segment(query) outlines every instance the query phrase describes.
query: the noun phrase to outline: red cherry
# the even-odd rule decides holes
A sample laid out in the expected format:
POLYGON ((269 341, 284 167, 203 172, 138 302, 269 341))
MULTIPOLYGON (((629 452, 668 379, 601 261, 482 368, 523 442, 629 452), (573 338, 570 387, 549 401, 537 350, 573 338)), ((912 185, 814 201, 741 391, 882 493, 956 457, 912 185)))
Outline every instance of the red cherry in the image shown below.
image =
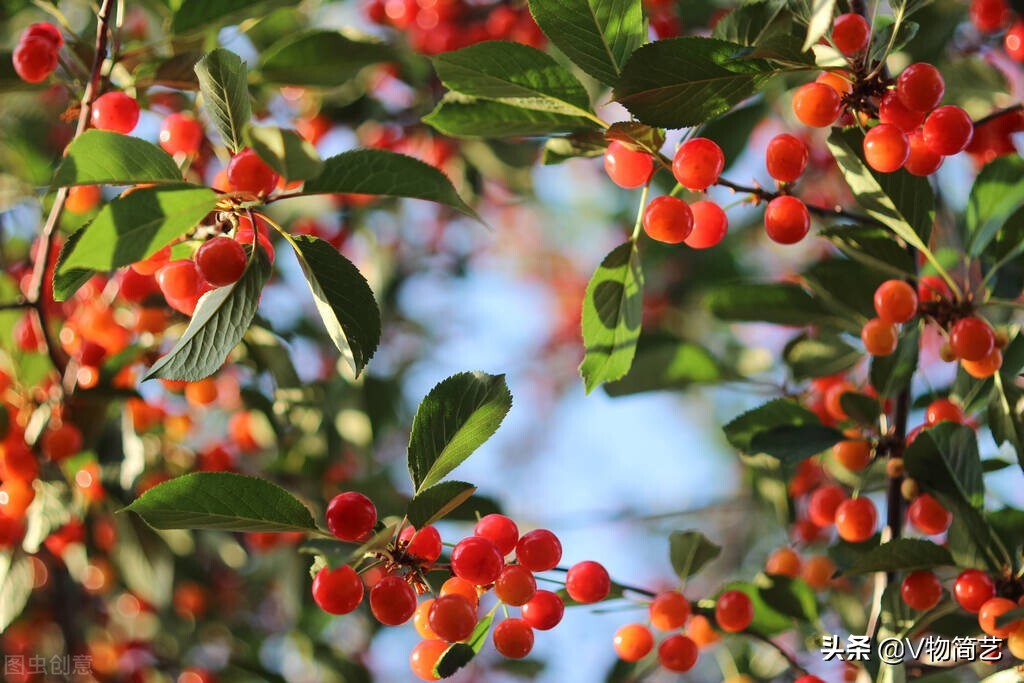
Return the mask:
MULTIPOLYGON (((59 426, 48 430, 42 435, 42 450, 52 461, 60 461, 81 451, 83 443, 83 437, 81 432, 75 425, 65 422, 59 426)), ((3 461, 8 474, 12 474, 10 464, 14 459, 11 454, 18 450, 5 446, 6 452, 3 461)), ((28 480, 35 478, 34 473, 32 477, 23 477, 28 480)), ((35 465, 34 458, 31 465, 35 465)))
POLYGON ((996 591, 995 583, 987 573, 976 569, 969 569, 962 572, 958 577, 954 585, 954 594, 957 601, 964 610, 976 614, 986 602, 995 597, 996 591))
POLYGON ((898 343, 898 329, 895 325, 879 318, 872 318, 864 325, 861 332, 861 338, 867 353, 872 356, 877 357, 888 356, 896 350, 898 343))
POLYGON ((313 598, 320 608, 329 613, 338 615, 350 613, 357 608, 362 601, 364 594, 364 587, 361 579, 351 566, 345 565, 333 570, 327 567, 321 568, 314 579, 312 589, 313 598))
POLYGON ((395 626, 403 624, 413 616, 417 606, 416 592, 403 578, 396 576, 385 576, 376 583, 370 590, 369 600, 372 614, 384 625, 395 626))
POLYGON ((961 408, 955 403, 947 398, 939 398, 930 403, 926 410, 926 425, 933 426, 944 421, 948 421, 956 423, 963 423, 965 417, 961 408))
POLYGON ((809 157, 809 152, 805 143, 795 136, 788 134, 781 134, 776 136, 769 142, 766 152, 766 165, 768 173, 776 180, 782 182, 792 182, 798 179, 803 173, 807 165, 809 157))
POLYGON ((409 662, 411 671, 420 679, 426 681, 435 681, 441 678, 433 673, 437 663, 450 646, 447 642, 435 639, 422 640, 416 645, 411 653, 409 662))
POLYGON ((868 540, 875 532, 877 524, 877 511, 873 502, 867 498, 852 498, 841 503, 836 510, 835 521, 839 536, 844 540, 854 543, 858 543, 868 540))
POLYGON ((979 361, 989 355, 995 345, 995 336, 993 330, 986 321, 976 317, 967 317, 957 321, 950 331, 950 344, 955 355, 962 360, 971 361, 979 361))
POLYGON ((1006 0, 971 0, 969 11, 970 19, 976 28, 983 33, 997 33, 1012 19, 1012 12, 1006 0))
POLYGON ((839 93, 829 85, 817 82, 802 85, 793 96, 793 109, 796 116, 803 124, 812 127, 827 127, 832 125, 840 115, 843 106, 839 93))
POLYGON ((564 612, 564 604, 557 594, 546 590, 538 590, 534 595, 521 609, 522 618, 533 628, 539 630, 549 630, 555 627, 562 619, 564 612))
POLYGON ((534 642, 534 631, 524 619, 509 618, 504 620, 494 629, 493 640, 496 650, 505 657, 512 659, 520 659, 526 657, 532 649, 534 642))
POLYGON ((48 39, 36 37, 30 37, 19 42, 12 55, 12 60, 15 71, 21 79, 29 83, 39 83, 46 79, 58 66, 58 56, 57 51, 48 39))
POLYGON ((1010 27, 1004 37, 1004 48, 1009 56, 1015 61, 1019 63, 1024 62, 1024 20, 1019 20, 1010 27))
POLYGON ((137 125, 140 113, 139 105, 135 99, 120 91, 114 91, 102 95, 95 100, 92 111, 92 125, 97 129, 126 134, 131 132, 137 125))
POLYGON ((901 585, 901 595, 905 604, 918 611, 925 611, 934 607, 942 597, 942 585, 937 576, 932 571, 916 571, 906 576, 901 585))
POLYGON ((223 236, 217 236, 205 242, 199 249, 196 255, 196 261, 199 271, 204 279, 211 284, 218 287, 233 284, 242 276, 246 266, 246 256, 241 244, 233 239, 223 236))
POLYGON ((910 65, 901 73, 897 80, 896 89, 897 94, 905 106, 915 111, 922 112, 928 112, 935 108, 941 102, 945 89, 944 80, 937 68, 927 63, 919 62, 910 65))
POLYGON ((704 249, 712 247, 720 243, 726 234, 728 226, 728 219, 723 209, 713 201, 707 200, 701 200, 690 205, 693 218, 693 225, 692 230, 684 242, 688 246, 695 249, 704 249))
POLYGON ((937 171, 943 162, 943 156, 933 151, 926 142, 922 131, 918 130, 909 134, 909 155, 903 167, 913 175, 921 177, 927 176, 937 171))
POLYGON ((546 571, 556 567, 562 556, 562 548, 557 536, 548 530, 538 529, 521 536, 516 546, 516 558, 520 564, 534 572, 546 571))
POLYGON ((428 620, 431 628, 440 638, 449 642, 456 642, 464 640, 471 635, 476 625, 477 619, 476 607, 462 595, 450 594, 438 598, 434 600, 429 612, 428 620))
POLYGON ((848 470, 853 471, 860 471, 866 468, 871 462, 871 446, 867 441, 861 440, 846 440, 838 443, 833 447, 833 453, 835 458, 838 463, 848 470))
POLYGON ((889 90, 882 96, 879 106, 879 122, 893 124, 909 134, 918 129, 925 120, 927 114, 909 108, 905 105, 894 90, 889 90))
POLYGON ((933 303, 944 299, 948 300, 952 298, 952 293, 947 283, 940 276, 932 275, 920 277, 918 284, 918 298, 921 303, 933 303))
POLYGON ((698 647, 692 639, 684 635, 676 634, 668 637, 661 643, 658 649, 658 661, 664 668, 674 672, 686 672, 693 668, 698 657, 698 647))
POLYGON ((901 280, 892 279, 884 282, 876 289, 873 298, 873 304, 879 318, 889 323, 900 324, 907 322, 916 314, 918 302, 916 292, 911 285, 901 280))
POLYGON ((644 152, 634 150, 617 141, 612 141, 606 151, 604 158, 605 170, 612 181, 621 187, 629 189, 639 187, 647 183, 653 171, 653 160, 650 155, 644 152))
POLYGON ((405 549, 407 553, 416 557, 423 562, 427 564, 433 563, 440 557, 443 544, 439 533, 435 527, 429 525, 418 531, 413 526, 406 526, 398 537, 400 541, 407 544, 405 549))
POLYGON ((477 523, 474 529, 474 535, 487 538, 494 542, 503 556, 509 554, 514 550, 519 537, 519 530, 514 521, 504 515, 493 513, 482 517, 477 523))
POLYGON ((377 520, 377 513, 375 505, 367 496, 357 492, 349 491, 337 495, 329 502, 326 512, 326 520, 329 531, 338 538, 344 541, 358 541, 365 537, 373 528, 377 520))
POLYGON ((102 199, 102 192, 98 185, 81 185, 69 188, 65 208, 69 213, 82 214, 87 213, 96 208, 102 199))
POLYGON ((935 535, 943 533, 948 529, 952 521, 952 514, 947 510, 933 497, 929 494, 923 493, 916 498, 908 507, 907 513, 908 521, 921 532, 930 535, 935 535))
POLYGON ((607 597, 611 589, 611 581, 607 570, 599 563, 592 561, 585 561, 572 566, 568 571, 566 577, 566 589, 569 596, 577 602, 585 604, 598 602, 607 597))
POLYGON ((973 135, 973 123, 969 115, 959 107, 951 105, 947 105, 938 108, 929 114, 924 124, 922 132, 925 143, 933 152, 946 156, 956 154, 966 149, 973 135))
POLYGON ((636 662, 643 658, 653 649, 654 643, 653 635, 647 627, 638 623, 622 626, 615 634, 613 641, 613 646, 616 652, 621 659, 628 662, 636 662))
POLYGON ((717 182, 725 164, 724 153, 718 144, 706 138, 693 138, 683 143, 677 150, 672 163, 672 172, 679 184, 690 190, 697 191, 703 191, 717 182))
POLYGON ((32 24, 25 29, 20 36, 20 40, 23 41, 29 38, 38 38, 46 40, 53 46, 55 50, 59 50, 65 43, 62 33, 54 24, 46 22, 38 22, 32 24))
POLYGON ((808 501, 808 518, 816 525, 820 527, 828 527, 835 523, 836 512, 840 504, 848 499, 846 492, 841 486, 832 484, 820 487, 813 492, 808 501))
POLYGON ((1000 369, 1003 360, 1002 351, 998 348, 993 348, 985 357, 980 360, 976 361, 961 360, 961 366, 968 374, 977 379, 985 379, 992 376, 1000 369))
POLYGON ((796 679, 795 683, 825 683, 825 681, 819 677, 810 674, 806 674, 796 679))
POLYGON ((451 561, 452 570, 455 575, 475 585, 481 586, 493 583, 498 578, 504 565, 503 556, 494 542, 487 538, 479 536, 472 536, 463 539, 457 544, 452 552, 451 561))
POLYGON ((278 181, 278 176, 252 149, 244 149, 233 157, 227 166, 227 178, 232 190, 257 194, 270 194, 275 188, 278 181))
POLYGON ((522 606, 531 599, 537 590, 537 584, 532 572, 520 565, 507 565, 501 572, 495 583, 494 591, 499 600, 510 606, 522 606))
POLYGON ((690 234, 693 228, 693 215, 689 205, 683 200, 670 196, 661 196, 656 198, 647 205, 644 212, 642 222, 644 229, 648 236, 657 241, 670 244, 677 244, 684 241, 690 234))
POLYGON ((810 227, 810 214, 805 204, 798 198, 786 195, 773 198, 768 204, 765 212, 764 221, 767 234, 773 241, 782 244, 793 244, 798 242, 806 236, 810 227))
POLYGON ((680 592, 671 590, 659 593, 651 603, 649 610, 651 624, 656 628, 663 631, 672 631, 683 627, 691 613, 691 607, 689 602, 680 592))
POLYGON ((199 291, 200 283, 200 275, 194 262, 190 260, 177 260, 166 264, 157 271, 156 279, 161 291, 166 298, 185 299, 192 297, 199 291))
POLYGON ((892 124, 879 124, 866 133, 863 143, 863 151, 865 159, 869 166, 878 172, 889 173, 898 170, 906 161, 909 155, 909 141, 906 134, 899 128, 892 124))
POLYGON ((722 630, 733 633, 744 630, 752 623, 754 616, 754 609, 753 604, 749 596, 739 590, 728 590, 719 595, 715 603, 715 615, 716 621, 722 630))
POLYGON ((870 26, 864 17, 856 13, 846 13, 835 18, 832 33, 832 39, 835 46, 841 53, 848 56, 856 54, 865 49, 870 41, 870 26))
POLYGON ((1019 627, 1020 621, 1015 621, 1002 627, 996 627, 996 619, 1009 611, 1018 608, 1017 602, 1001 597, 993 597, 985 602, 979 610, 978 615, 979 625, 986 634, 1003 639, 1007 638, 1019 627))
POLYGON ((161 268, 170 261, 171 253, 171 249, 169 245, 162 248, 144 260, 131 264, 131 269, 136 273, 142 275, 154 275, 161 268))
POLYGON ((191 115, 183 113, 172 113, 163 120, 159 134, 159 145, 170 154, 176 154, 195 155, 199 151, 203 138, 203 130, 201 124, 191 115))

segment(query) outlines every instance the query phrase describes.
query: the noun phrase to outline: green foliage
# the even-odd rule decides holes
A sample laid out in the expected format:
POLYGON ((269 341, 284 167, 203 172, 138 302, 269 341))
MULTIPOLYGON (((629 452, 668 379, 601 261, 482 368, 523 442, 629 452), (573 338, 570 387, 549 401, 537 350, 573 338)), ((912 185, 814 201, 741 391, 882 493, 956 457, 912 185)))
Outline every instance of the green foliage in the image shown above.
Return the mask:
POLYGON ((683 390, 693 385, 718 382, 731 375, 709 351, 697 344, 680 339, 669 333, 642 333, 637 343, 636 352, 628 373, 620 379, 604 385, 605 391, 612 396, 621 396, 650 391, 683 390))
POLYGON ((851 566, 845 570, 843 574, 852 575, 884 571, 900 571, 909 572, 951 565, 954 563, 949 551, 933 542, 921 539, 898 538, 869 549, 858 556, 851 566))
POLYGON ((464 643, 454 643, 441 656, 434 668, 435 673, 439 676, 444 677, 450 676, 470 662, 480 651, 487 640, 494 618, 494 610, 480 620, 468 640, 464 643))
POLYGON ((53 186, 68 186, 90 184, 121 185, 144 183, 181 183, 181 173, 171 156, 158 147, 141 139, 112 132, 93 129, 87 131, 71 142, 64 157, 54 175, 53 186))
POLYGON ((420 529, 439 520, 464 503, 475 493, 476 487, 469 483, 457 481, 443 481, 418 492, 410 502, 407 511, 408 520, 415 528, 420 529))
POLYGON ((357 75, 366 66, 395 59, 395 51, 386 44, 369 40, 357 40, 336 31, 316 30, 287 36, 269 48, 262 56, 260 75, 268 82, 298 86, 331 87, 341 86, 357 75))
POLYGON ((669 557, 673 568, 681 580, 685 580, 701 571, 706 565, 716 559, 721 553, 721 547, 712 542, 702 533, 698 531, 691 530, 689 531, 673 531, 669 536, 669 557))
POLYGON ((251 118, 251 107, 247 81, 247 70, 245 65, 237 55, 224 49, 218 48, 205 55, 195 66, 203 99, 204 106, 213 124, 222 137, 224 142, 232 152, 239 152, 244 146, 244 134, 251 118))
POLYGON ((747 455, 766 454, 778 460, 787 469, 793 467, 802 460, 826 450, 844 438, 842 433, 835 429, 823 425, 815 414, 792 399, 776 399, 741 415, 723 427, 728 442, 747 455))
POLYGON ((288 181, 309 180, 318 176, 323 169, 324 164, 312 144, 302 138, 294 131, 271 126, 251 126, 244 132, 247 143, 271 168, 288 181))

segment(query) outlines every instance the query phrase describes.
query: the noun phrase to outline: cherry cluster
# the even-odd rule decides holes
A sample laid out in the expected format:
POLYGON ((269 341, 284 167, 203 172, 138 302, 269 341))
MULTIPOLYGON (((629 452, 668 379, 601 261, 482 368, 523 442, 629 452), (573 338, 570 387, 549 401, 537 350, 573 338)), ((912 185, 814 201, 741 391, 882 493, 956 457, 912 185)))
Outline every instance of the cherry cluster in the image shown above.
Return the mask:
POLYGON ((965 371, 973 377, 980 379, 991 377, 1002 365, 1002 348, 1006 342, 1006 335, 998 335, 987 321, 971 312, 969 303, 956 300, 946 282, 938 276, 926 276, 920 279, 917 292, 907 281, 889 279, 877 288, 873 299, 877 317, 870 320, 862 327, 861 337, 867 352, 874 356, 885 356, 895 352, 898 341, 898 325, 906 323, 919 315, 935 323, 947 338, 940 351, 941 358, 948 361, 958 360, 965 371))
POLYGON ((13 52, 12 59, 15 71, 20 78, 29 83, 40 83, 56 70, 59 63, 59 52, 64 43, 63 35, 57 27, 47 22, 38 22, 29 26, 21 33, 18 43, 13 52))

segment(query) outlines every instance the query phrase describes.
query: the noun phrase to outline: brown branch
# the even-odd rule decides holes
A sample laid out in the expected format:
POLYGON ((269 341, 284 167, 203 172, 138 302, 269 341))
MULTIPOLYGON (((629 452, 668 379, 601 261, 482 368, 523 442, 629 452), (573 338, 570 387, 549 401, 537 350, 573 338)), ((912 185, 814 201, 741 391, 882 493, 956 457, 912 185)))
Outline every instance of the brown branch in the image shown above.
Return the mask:
POLYGON ((1024 103, 1019 103, 1002 109, 996 110, 986 116, 976 120, 972 123, 976 127, 981 126, 1005 115, 1016 112, 1024 111, 1024 103))

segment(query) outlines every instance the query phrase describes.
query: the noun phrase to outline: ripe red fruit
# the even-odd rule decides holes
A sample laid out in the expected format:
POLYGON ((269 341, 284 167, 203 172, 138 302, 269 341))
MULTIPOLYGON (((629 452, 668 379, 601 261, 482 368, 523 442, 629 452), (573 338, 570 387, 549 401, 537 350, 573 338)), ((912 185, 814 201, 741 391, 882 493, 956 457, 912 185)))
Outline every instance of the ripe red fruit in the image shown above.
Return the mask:
POLYGON ((933 426, 944 421, 948 421, 961 424, 964 420, 964 414, 961 408, 955 403, 947 398, 939 398, 930 403, 926 410, 926 425, 933 426))
POLYGON ((926 142, 922 132, 918 130, 909 134, 908 140, 910 146, 908 158, 904 165, 905 169, 913 175, 921 177, 927 176, 937 171, 943 162, 943 156, 933 151, 926 142))
POLYGON ((816 525, 820 527, 828 527, 835 523, 836 512, 841 503, 847 500, 847 493, 841 486, 832 484, 820 487, 811 494, 808 503, 808 518, 816 525))
POLYGON ((442 550, 442 543, 440 535, 436 528, 429 525, 418 531, 413 526, 405 526, 399 536, 399 540, 406 544, 405 551, 427 564, 434 562, 440 557, 442 550))
POLYGON ((877 522, 877 511, 875 505, 870 499, 861 497, 846 500, 840 504, 836 510, 835 521, 839 536, 844 540, 855 543, 866 541, 875 533, 877 522))
POLYGON ((766 574, 773 575, 786 576, 792 578, 796 578, 800 575, 801 563, 801 559, 798 553, 789 547, 784 546, 772 552, 766 560, 764 570, 766 574))
POLYGON ((810 227, 810 214, 804 202, 794 196, 784 195, 772 199, 767 205, 764 218, 765 229, 770 239, 781 244, 793 244, 798 242, 806 236, 810 227))
POLYGON ((200 286, 200 275, 194 262, 190 260, 177 260, 162 266, 156 274, 157 283, 166 298, 185 299, 195 296, 200 286))
POLYGON ((658 658, 660 665, 672 672, 685 672, 691 670, 698 657, 698 647, 692 639, 684 635, 678 634, 667 637, 658 647, 658 658))
POLYGON ((907 322, 917 313, 917 296, 912 286, 901 280, 886 280, 876 289, 873 299, 874 306, 879 318, 890 323, 899 324, 907 322))
POLYGON ((997 33, 1009 22, 1012 16, 1011 10, 1006 0, 972 0, 969 10, 970 19, 976 28, 983 33, 997 33))
POLYGON ((485 516, 478 521, 474 529, 474 535, 484 537, 492 540, 504 557, 514 550, 519 537, 518 528, 514 521, 503 515, 494 513, 485 516))
POLYGON ((475 585, 457 576, 453 576, 445 581, 438 595, 442 596, 450 594, 456 594, 461 595, 471 602, 471 604, 478 605, 479 601, 479 593, 475 585))
POLYGON ((938 603, 942 595, 942 586, 937 576, 932 571, 916 571, 906 576, 901 585, 901 595, 905 604, 918 611, 925 611, 930 609, 938 603))
POLYGON ((244 149, 233 157, 227 166, 227 178, 232 190, 257 194, 270 194, 275 188, 278 181, 278 176, 252 149, 244 149))
POLYGON ((172 113, 163 120, 159 134, 159 145, 171 155, 180 153, 188 155, 194 155, 199 151, 203 138, 203 130, 201 124, 191 115, 183 113, 172 113))
POLYGON ((534 642, 534 635, 533 630, 525 620, 514 618, 507 618, 496 626, 493 633, 493 640, 496 650, 505 657, 512 659, 520 659, 526 657, 532 649, 534 642))
POLYGON ((795 683, 825 683, 825 681, 819 677, 810 674, 806 674, 796 679, 795 683))
POLYGON ((969 115, 959 107, 951 105, 947 105, 938 108, 929 114, 924 124, 922 132, 925 143, 933 152, 946 156, 956 154, 966 149, 973 135, 973 123, 969 115))
POLYGON ((1024 62, 1024 20, 1019 20, 1013 24, 1004 36, 1004 48, 1009 56, 1015 61, 1020 62, 1024 62))
POLYGON ((561 620, 564 614, 564 604, 557 594, 546 590, 538 590, 534 595, 521 609, 522 618, 533 628, 539 630, 549 630, 555 627, 561 620))
POLYGON ((504 565, 503 556, 494 542, 487 538, 479 536, 471 536, 460 541, 453 550, 451 560, 452 570, 455 575, 475 585, 485 585, 493 583, 499 576, 504 565))
POLYGON ((812 127, 827 127, 832 125, 839 116, 842 110, 842 102, 839 93, 833 88, 825 83, 813 82, 801 86, 794 95, 793 102, 793 109, 796 116, 803 124, 812 127))
POLYGON ((948 285, 942 277, 935 275, 927 275, 919 279, 917 288, 918 298, 921 303, 933 303, 944 299, 948 300, 952 298, 952 293, 948 285))
POLYGON ((847 13, 839 16, 833 21, 832 40, 838 50, 843 54, 848 56, 856 54, 866 48, 870 40, 870 26, 864 17, 856 13, 847 13))
POLYGON ((653 649, 654 643, 653 635, 647 627, 638 623, 623 625, 614 635, 613 646, 616 652, 621 659, 628 662, 636 662, 645 657, 653 649))
POLYGON ((131 264, 130 268, 136 273, 142 275, 153 275, 165 265, 169 262, 171 254, 170 246, 169 245, 162 248, 144 260, 131 264))
POLYGON ((361 579, 352 567, 345 565, 333 570, 328 567, 321 568, 313 580, 312 591, 313 597, 318 606, 326 612, 337 615, 350 613, 357 608, 362 601, 364 594, 364 587, 361 579))
POLYGON ((987 573, 976 569, 969 569, 964 571, 959 575, 954 584, 954 596, 962 608, 971 613, 977 613, 986 602, 995 597, 996 589, 995 583, 987 573))
POLYGON ((893 124, 909 134, 918 129, 925 120, 927 114, 908 108, 900 99, 895 90, 889 90, 882 97, 879 104, 879 122, 893 124))
POLYGON ((1000 348, 994 348, 981 360, 975 361, 961 360, 961 365, 968 374, 977 379, 985 379, 994 375, 1002 366, 1003 356, 1000 348))
POLYGON ((770 176, 779 182, 793 182, 801 176, 806 168, 809 158, 809 152, 805 143, 795 136, 788 134, 781 134, 776 136, 769 142, 766 152, 766 167, 770 176))
POLYGON ((871 446, 867 441, 859 440, 846 440, 838 443, 833 447, 833 453, 837 462, 849 471, 860 471, 867 467, 871 460, 871 446))
POLYGON ((58 67, 58 56, 57 51, 51 42, 43 38, 35 37, 30 37, 20 41, 13 51, 12 60, 15 71, 21 79, 29 83, 38 83, 44 80, 58 67))
POLYGON ((718 144, 706 138, 693 138, 683 143, 676 152, 672 164, 672 172, 679 184, 690 190, 697 191, 703 191, 717 182, 725 164, 724 153, 718 144))
POLYGON ((137 101, 123 92, 116 91, 103 94, 94 101, 92 113, 92 125, 97 129, 126 134, 131 132, 136 126, 138 122, 140 111, 137 101))
POLYGON ((927 63, 920 62, 909 65, 897 78, 896 92, 903 104, 914 111, 923 112, 931 111, 941 102, 945 89, 944 80, 940 72, 935 67, 927 63))
POLYGON ((746 629, 754 619, 754 609, 753 604, 749 596, 739 590, 728 590, 719 595, 715 603, 715 619, 722 630, 733 633, 746 629))
POLYGON ((546 571, 556 567, 561 558, 562 549, 559 539, 552 532, 542 529, 538 529, 523 535, 519 540, 516 546, 516 557, 519 563, 534 572, 546 571))
POLYGON ((888 356, 896 350, 898 343, 898 330, 896 326, 879 318, 872 318, 864 325, 861 332, 861 338, 867 353, 872 356, 877 357, 888 356))
POLYGON ((196 255, 196 262, 200 273, 206 281, 217 287, 229 285, 237 282, 245 270, 246 264, 246 257, 244 249, 240 243, 230 238, 223 236, 217 236, 205 242, 199 249, 196 255))
POLYGON ((629 189, 639 187, 647 183, 653 171, 653 160, 650 155, 644 152, 634 150, 617 141, 612 141, 604 154, 604 166, 608 175, 613 182, 621 187, 629 189))
POLYGON ((70 213, 83 214, 91 211, 99 204, 102 199, 102 192, 99 186, 93 185, 81 185, 69 188, 65 205, 65 209, 70 213))
POLYGON ((64 45, 64 38, 60 31, 54 24, 46 22, 38 22, 32 24, 25 29, 20 36, 19 40, 23 41, 29 38, 38 38, 43 39, 50 43, 56 51, 64 45))
POLYGON ((462 595, 450 594, 436 599, 431 606, 428 617, 430 627, 440 638, 449 642, 456 642, 464 640, 472 634, 477 621, 476 607, 462 595))
POLYGON ((415 646, 410 656, 410 670, 420 679, 426 681, 435 681, 441 678, 434 674, 434 669, 441 657, 449 648, 449 644, 441 640, 430 639, 422 641, 415 646))
POLYGON ((1019 626, 1020 621, 1015 621, 1001 628, 996 626, 996 619, 1007 612, 1018 607, 1017 603, 1006 598, 994 597, 985 602, 978 611, 979 624, 983 632, 994 637, 1005 639, 1019 626))
POLYGON ((537 584, 532 572, 520 565, 507 565, 501 572, 495 583, 494 589, 497 598, 509 606, 522 606, 532 598, 537 589, 537 584))
POLYGON ((567 572, 565 585, 568 595, 577 602, 587 604, 601 601, 608 595, 611 589, 611 580, 608 572, 601 564, 593 561, 585 561, 573 565, 567 572))
POLYGON ((901 129, 892 124, 879 124, 866 133, 863 143, 863 151, 865 159, 869 166, 878 172, 889 173, 898 170, 908 159, 910 150, 908 137, 901 129))
POLYGON ((924 493, 915 498, 908 508, 907 515, 909 522, 924 534, 933 535, 944 533, 950 526, 952 519, 952 514, 947 510, 930 494, 924 493))
POLYGON ((377 513, 374 503, 366 496, 358 492, 350 491, 336 495, 329 503, 326 512, 326 521, 329 531, 338 538, 344 541, 358 541, 367 535, 373 528, 377 520, 377 513))
POLYGON ((393 626, 401 625, 410 619, 416 610, 417 604, 416 594, 413 588, 403 578, 396 576, 385 576, 376 583, 370 590, 369 600, 372 614, 383 624, 393 626))
POLYGON ((701 200, 690 205, 693 218, 693 227, 688 237, 684 239, 684 243, 688 246, 695 249, 705 249, 717 245, 725 237, 728 226, 728 219, 723 209, 713 201, 707 200, 701 200))
POLYGON ((659 593, 652 602, 649 609, 651 624, 656 628, 663 631, 670 631, 682 628, 685 624, 691 612, 691 607, 689 601, 680 592, 671 590, 659 593))
POLYGON ((644 210, 642 222, 645 232, 654 240, 670 244, 677 244, 684 241, 690 234, 693 228, 693 215, 689 205, 683 200, 670 196, 660 196, 651 201, 644 210))
POLYGON ((955 355, 962 360, 971 361, 979 361, 989 355, 995 344, 994 332, 987 322, 977 317, 967 317, 957 321, 950 331, 950 344, 955 355))

